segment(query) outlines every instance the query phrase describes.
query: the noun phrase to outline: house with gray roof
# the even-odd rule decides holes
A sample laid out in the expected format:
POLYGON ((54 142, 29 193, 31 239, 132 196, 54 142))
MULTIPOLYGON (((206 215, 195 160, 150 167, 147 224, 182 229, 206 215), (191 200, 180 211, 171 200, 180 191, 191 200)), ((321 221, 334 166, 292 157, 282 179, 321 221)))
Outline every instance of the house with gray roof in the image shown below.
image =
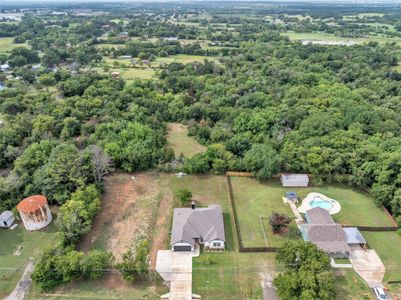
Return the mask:
POLYGON ((221 205, 210 205, 205 208, 196 208, 193 204, 191 208, 178 208, 174 209, 173 222, 171 238, 171 249, 174 251, 194 251, 196 244, 204 244, 205 249, 214 250, 224 250, 225 246, 225 234, 222 210, 221 205))
POLYGON ((362 235, 356 227, 344 228, 339 224, 335 223, 329 212, 325 209, 317 207, 307 211, 305 215, 306 223, 301 225, 301 232, 305 241, 309 241, 311 242, 324 251, 330 256, 336 258, 348 258, 350 255, 352 246, 356 245, 360 246, 366 244, 366 242, 362 235))

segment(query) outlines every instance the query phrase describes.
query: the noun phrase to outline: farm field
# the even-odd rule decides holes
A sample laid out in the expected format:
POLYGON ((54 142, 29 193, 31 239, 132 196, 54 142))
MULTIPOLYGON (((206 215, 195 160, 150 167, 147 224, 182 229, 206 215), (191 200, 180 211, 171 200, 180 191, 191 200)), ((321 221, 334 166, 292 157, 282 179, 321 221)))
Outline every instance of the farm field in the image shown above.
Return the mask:
POLYGON ((193 138, 188 135, 188 130, 186 126, 182 124, 178 123, 167 123, 168 131, 167 138, 170 145, 173 149, 177 158, 182 154, 187 158, 189 158, 197 154, 205 151, 206 147, 200 144, 193 138))
POLYGON ((335 35, 322 32, 299 33, 297 32, 285 32, 281 34, 288 37, 292 40, 305 40, 318 41, 349 42, 353 42, 361 44, 366 43, 372 41, 380 43, 391 42, 401 43, 401 38, 389 38, 381 36, 371 36, 356 38, 351 38, 336 36, 335 35))
MULTIPOLYGON (((37 258, 41 252, 43 250, 57 243, 60 239, 57 229, 53 221, 45 231, 38 231, 30 232, 25 229, 22 223, 19 223, 17 228, 13 230, 5 229, 0 229, 0 299, 6 296, 14 289, 24 270, 28 261, 29 257, 37 258)), ((53 213, 53 219, 56 219, 56 215, 53 213)))
MULTIPOLYGON (((384 282, 393 281, 401 281, 401 237, 395 232, 370 232, 364 231, 363 234, 368 244, 368 246, 376 251, 384 264, 386 268, 386 274, 385 272, 384 282)), ((395 285, 395 291, 401 294, 401 288, 399 285, 395 285)))
POLYGON ((0 40, 0 53, 7 52, 8 52, 17 47, 26 47, 28 46, 27 43, 14 44, 13 42, 13 38, 5 37, 1 37, 0 40))

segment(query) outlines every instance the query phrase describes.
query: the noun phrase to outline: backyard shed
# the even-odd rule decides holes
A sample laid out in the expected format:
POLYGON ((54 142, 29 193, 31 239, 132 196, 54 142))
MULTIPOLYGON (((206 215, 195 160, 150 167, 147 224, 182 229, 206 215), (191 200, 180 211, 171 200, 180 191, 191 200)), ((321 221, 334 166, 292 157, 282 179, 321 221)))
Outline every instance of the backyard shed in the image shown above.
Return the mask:
POLYGON ((19 212, 23 222, 26 229, 30 231, 37 230, 41 229, 45 227, 52 221, 52 217, 50 209, 48 205, 47 198, 41 195, 34 195, 22 200, 17 206, 18 213, 19 212))
POLYGON ((0 227, 7 228, 11 227, 15 220, 13 213, 10 211, 5 211, 0 214, 0 227))
POLYGON ((309 183, 309 178, 307 174, 282 174, 280 177, 281 182, 283 187, 307 187, 309 183))

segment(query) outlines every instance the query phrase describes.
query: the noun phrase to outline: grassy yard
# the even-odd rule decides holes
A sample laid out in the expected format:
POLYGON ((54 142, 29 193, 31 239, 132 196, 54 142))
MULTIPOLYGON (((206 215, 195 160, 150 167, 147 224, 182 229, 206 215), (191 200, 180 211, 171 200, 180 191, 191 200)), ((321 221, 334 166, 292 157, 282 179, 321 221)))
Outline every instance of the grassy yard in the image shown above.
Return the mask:
POLYGON ((15 44, 13 42, 13 38, 6 37, 2 37, 1 39, 0 37, 0 53, 7 52, 8 52, 17 47, 27 47, 27 43, 15 44))
POLYGON ((29 257, 37 258, 41 251, 54 244, 60 239, 56 228, 52 223, 47 229, 46 231, 38 231, 30 232, 24 229, 23 224, 19 224, 18 227, 13 230, 5 229, 0 229, 0 298, 9 294, 15 287, 23 272, 28 261, 29 257), (14 255, 17 249, 20 249, 20 255, 14 255))
MULTIPOLYGON (((193 260, 193 292, 200 295, 204 299, 261 299, 262 295, 261 282, 261 277, 264 272, 274 272, 275 264, 275 255, 271 253, 239 253, 236 237, 234 233, 233 218, 230 212, 230 205, 228 199, 228 192, 226 180, 225 176, 187 176, 179 178, 166 174, 161 176, 161 183, 170 189, 172 193, 178 189, 185 188, 190 189, 193 193, 193 198, 197 201, 198 205, 205 206, 211 204, 222 204, 226 234, 226 251, 218 253, 205 252, 193 260)), ((178 200, 174 203, 179 206, 178 200)))
MULTIPOLYGON (((260 217, 268 217, 274 212, 280 212, 285 213, 291 217, 294 217, 293 213, 290 207, 282 201, 282 197, 283 193, 278 185, 277 186, 267 185, 251 178, 241 177, 231 177, 233 191, 241 234, 243 241, 244 247, 257 247, 266 246, 262 228, 260 222, 260 217)), ((270 234, 267 236, 268 244, 270 239, 277 245, 277 241, 278 235, 274 236, 270 234)), ((265 226, 265 228, 269 228, 271 226, 265 226)))
POLYGON ((173 149, 177 158, 181 153, 185 156, 183 157, 189 158, 197 154, 205 151, 206 147, 200 144, 193 138, 188 135, 188 131, 186 126, 182 124, 178 123, 168 123, 168 133, 167 138, 170 145, 173 149))
POLYGON ((362 278, 352 269, 344 269, 340 270, 336 270, 335 273, 336 274, 335 281, 336 299, 341 300, 353 300, 374 299, 372 292, 362 278))
MULTIPOLYGON (((293 214, 289 206, 283 203, 282 198, 287 191, 295 191, 301 200, 305 198, 309 192, 318 192, 338 201, 341 205, 342 209, 339 213, 333 216, 336 221, 342 224, 351 225, 384 226, 392 226, 391 222, 381 208, 376 207, 373 201, 368 194, 348 186, 339 184, 327 184, 320 187, 296 188, 283 188, 278 180, 273 180, 262 182, 251 178, 237 177, 232 177, 232 182, 234 195, 244 246, 265 246, 265 242, 261 228, 259 216, 269 217, 274 211, 286 213, 293 218, 293 214)), ((267 234, 267 241, 270 238, 273 244, 279 244, 285 241, 286 236, 282 236, 267 234)), ((265 230, 270 226, 264 226, 265 230)))

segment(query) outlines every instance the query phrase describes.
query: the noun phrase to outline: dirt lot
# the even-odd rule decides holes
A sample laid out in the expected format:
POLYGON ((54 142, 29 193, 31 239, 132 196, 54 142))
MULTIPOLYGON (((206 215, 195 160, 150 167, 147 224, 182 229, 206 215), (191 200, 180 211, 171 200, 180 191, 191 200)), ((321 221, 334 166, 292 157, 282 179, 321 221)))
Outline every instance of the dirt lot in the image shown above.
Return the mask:
POLYGON ((169 227, 169 223, 172 210, 172 194, 169 189, 161 187, 160 182, 160 176, 156 173, 147 172, 138 174, 116 173, 109 176, 105 179, 105 192, 102 201, 102 208, 95 220, 91 233, 85 236, 80 244, 80 249, 84 251, 88 251, 92 249, 100 249, 109 251, 113 253, 116 262, 121 261, 123 255, 133 244, 135 237, 139 235, 143 235, 147 237, 152 244, 151 251, 151 266, 154 267, 156 259, 156 254, 158 249, 164 249, 167 243, 169 227))

